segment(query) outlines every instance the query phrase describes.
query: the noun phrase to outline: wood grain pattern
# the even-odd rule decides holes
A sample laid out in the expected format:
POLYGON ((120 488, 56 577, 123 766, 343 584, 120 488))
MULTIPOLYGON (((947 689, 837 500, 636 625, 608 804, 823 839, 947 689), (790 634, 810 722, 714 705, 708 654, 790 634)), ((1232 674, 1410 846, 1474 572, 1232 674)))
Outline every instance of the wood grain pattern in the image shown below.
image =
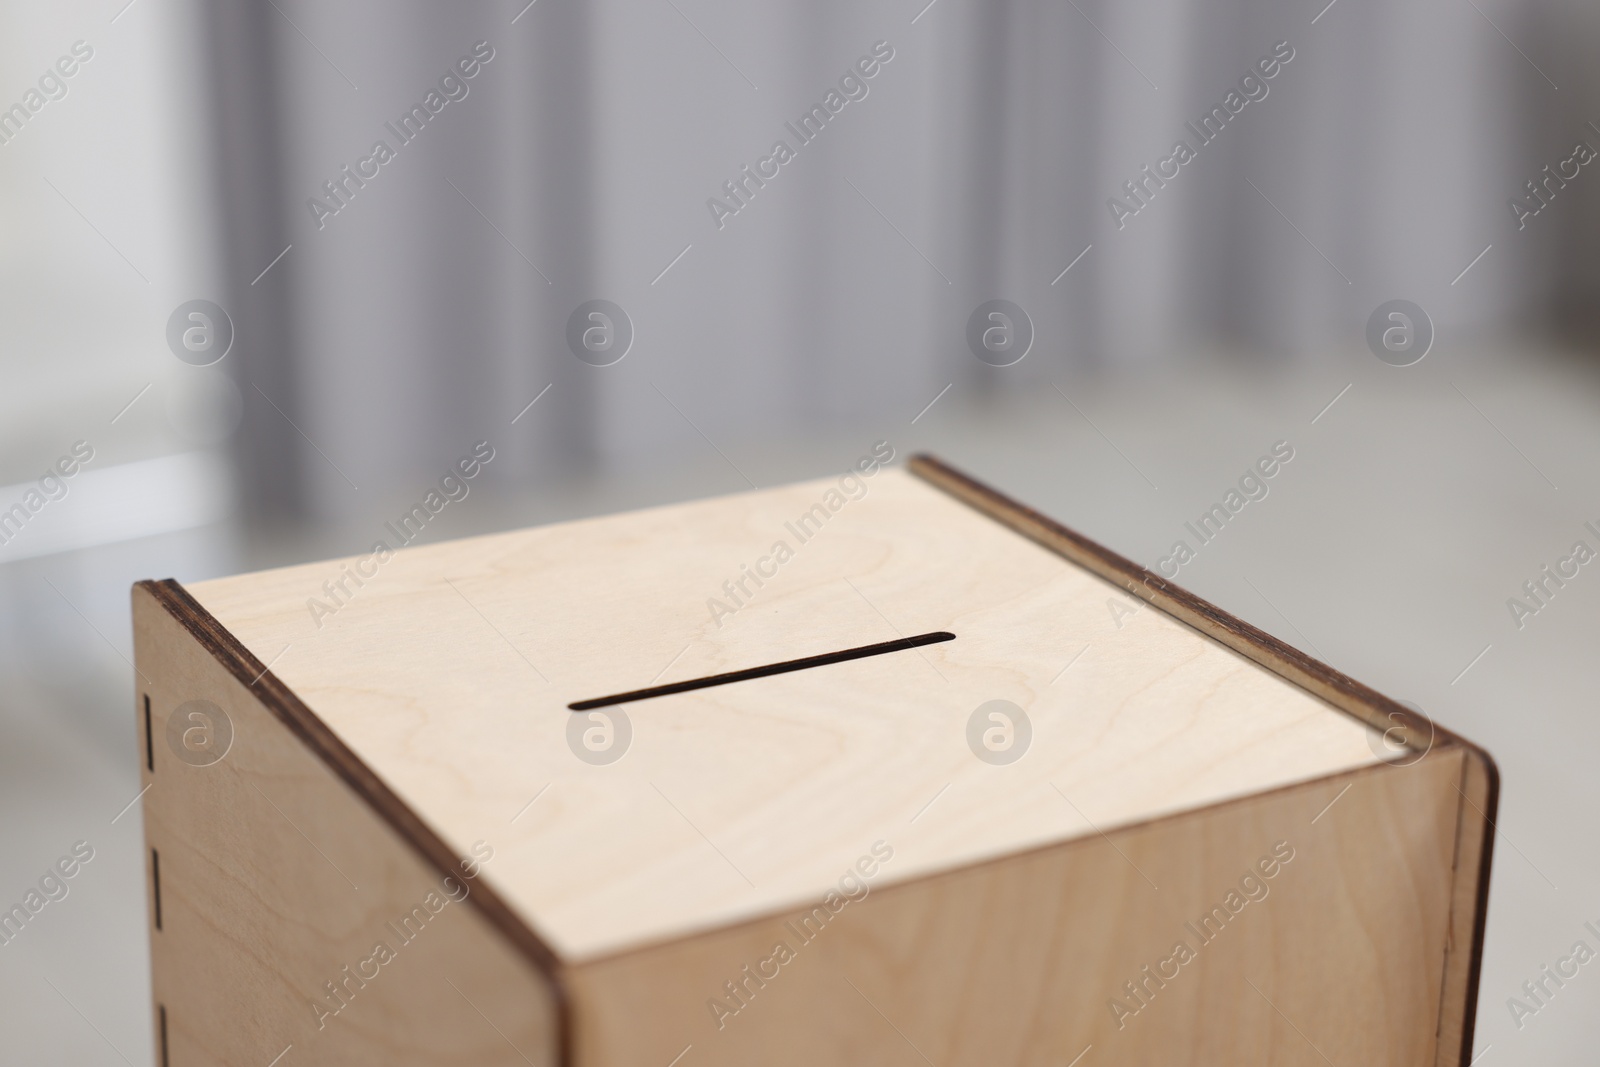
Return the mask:
POLYGON ((153 740, 146 833, 161 855, 163 930, 153 933, 158 1008, 165 1008, 173 1062, 269 1062, 278 1036, 315 1062, 658 1063, 1071 1063, 1215 1063, 1468 1063, 1499 778, 1487 754, 1339 673, 931 458, 848 484, 836 479, 580 522, 201 583, 143 583, 135 590, 137 662, 150 678, 155 734, 179 701, 201 695, 226 708, 244 745, 215 767, 185 767, 153 740), (621 705, 634 735, 622 760, 593 766, 567 747, 571 702, 945 630, 947 642, 621 705), (371 952, 372 927, 402 913, 480 840, 495 848, 465 903, 451 904, 322 1030, 310 1005, 321 984, 371 952), (1120 1027, 1108 1002, 1280 839, 1297 857, 1197 958, 1120 1027), (894 858, 874 865, 870 897, 852 903, 720 1029, 707 1004, 880 843, 894 858), (968 716, 997 697, 1025 707, 1034 737, 1020 761, 990 766, 967 748, 968 716), (1374 730, 1400 727, 1415 750, 1404 766, 1381 763, 1374 730), (781 539, 790 552, 757 582, 747 576, 781 539))
POLYGON ((1487 751, 1419 714, 1070 529, 983 484, 929 455, 912 458, 909 469, 986 515, 1112 582, 1290 681, 1301 686, 1423 756, 1440 747, 1461 748, 1464 761, 1458 791, 1463 809, 1456 836, 1457 879, 1440 1012, 1441 1041, 1437 1062, 1442 1067, 1469 1064, 1481 966, 1499 790, 1499 768, 1487 751))
POLYGON ((1448 929, 1461 750, 1451 749, 1404 769, 1382 765, 1083 840, 1067 842, 879 891, 846 906, 807 943, 795 924, 807 909, 575 967, 579 1064, 666 1063, 688 1044, 698 1066, 816 1064, 1063 1067, 1087 1050, 1081 1064, 1404 1066, 1436 1061, 1436 1022, 1448 929), (1252 888, 1261 897, 1205 929, 1205 944, 1193 929, 1281 841, 1294 857, 1252 888), (1182 940, 1196 957, 1148 980, 1141 968, 1159 968, 1182 940), (763 968, 779 941, 795 949, 792 962, 763 968), (1144 1004, 1127 993, 1125 982, 1143 982, 1144 1004), (1109 1008, 1114 997, 1135 1012, 1119 1015, 1109 1008), (742 1006, 725 987, 742 981, 742 1006), (736 1013, 713 1010, 713 998, 736 1013))
POLYGON ((828 481, 401 551, 319 631, 305 603, 340 566, 327 563, 199 584, 191 593, 412 809, 458 852, 479 838, 506 843, 489 879, 499 894, 567 961, 592 958, 766 914, 822 892, 868 843, 909 822, 934 797, 961 816, 911 825, 889 878, 907 879, 1376 762, 1368 729, 1160 612, 1118 615, 1139 606, 1099 579, 903 472, 882 471, 803 545, 785 527, 828 493, 828 481), (572 700, 940 630, 957 638, 928 648, 655 699, 629 708, 633 748, 614 765, 587 766, 566 745, 572 700), (966 746, 967 719, 981 703, 1011 699, 1032 717, 1033 749, 1006 768, 982 764, 966 746), (737 614, 712 622, 706 599, 783 537, 795 554, 737 614))
POLYGON ((450 861, 443 869, 385 819, 262 699, 262 691, 241 678, 170 609, 183 605, 141 586, 134 591, 135 649, 141 671, 151 679, 150 760, 143 760, 146 857, 159 853, 161 925, 150 933, 159 1064, 165 1036, 167 1064, 266 1064, 290 1048, 293 1064, 523 1064, 556 1062, 560 1007, 556 987, 523 950, 526 929, 513 938, 483 905, 489 892, 450 861), (226 712, 235 733, 224 760, 208 766, 189 766, 165 742, 166 721, 183 702, 206 699, 226 712), (395 958, 365 965, 382 941, 395 958), (343 991, 329 998, 329 981, 343 991))

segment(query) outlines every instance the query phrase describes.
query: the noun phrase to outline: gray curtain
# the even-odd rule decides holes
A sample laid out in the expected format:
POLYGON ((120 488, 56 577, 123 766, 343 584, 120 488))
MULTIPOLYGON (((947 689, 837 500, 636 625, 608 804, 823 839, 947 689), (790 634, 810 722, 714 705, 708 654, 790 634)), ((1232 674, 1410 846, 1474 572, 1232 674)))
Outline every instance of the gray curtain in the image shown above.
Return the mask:
POLYGON ((1506 200, 1595 129, 1585 126, 1597 16, 1579 4, 1541 9, 1437 0, 1408 4, 1068 0, 736 4, 727 0, 573 0, 445 5, 245 0, 211 9, 220 173, 247 419, 239 444, 257 517, 350 520, 422 491, 417 471, 442 470, 480 438, 496 444, 499 484, 524 487, 609 465, 640 464, 709 442, 736 461, 744 444, 833 423, 904 424, 946 385, 966 399, 1133 368, 1152 371, 1217 347, 1262 363, 1356 358, 1367 313, 1391 297, 1418 301, 1436 321, 1441 349, 1461 350, 1539 324, 1580 326, 1600 275, 1585 224, 1597 209, 1588 169, 1530 226, 1519 232, 1506 200), (480 40, 494 53, 454 99, 320 227, 307 202, 358 160, 480 40), (967 351, 966 318, 992 297, 1021 304, 1036 329, 1032 352, 1014 367, 988 367, 967 351), (622 305, 634 325, 634 346, 619 364, 591 367, 567 350, 567 316, 596 297, 622 305), (787 130, 880 40, 894 55, 807 145, 787 130), (1187 132, 1282 40, 1294 55, 1209 145, 1187 132), (1197 156, 1119 227, 1107 202, 1185 138, 1197 156), (782 139, 796 155, 720 224, 706 203, 782 139))

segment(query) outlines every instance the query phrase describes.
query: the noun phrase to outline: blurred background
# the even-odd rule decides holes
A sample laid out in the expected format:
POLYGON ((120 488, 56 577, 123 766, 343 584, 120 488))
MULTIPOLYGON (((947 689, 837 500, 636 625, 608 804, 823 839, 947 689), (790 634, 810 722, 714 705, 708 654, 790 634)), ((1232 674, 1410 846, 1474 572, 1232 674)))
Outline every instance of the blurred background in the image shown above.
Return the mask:
POLYGON ((1505 1002, 1600 920, 1600 725, 1593 714, 1600 579, 1582 574, 1520 626, 1507 601, 1600 522, 1600 249, 1599 9, 1578 0, 1129 0, 869 0, 751 5, 721 0, 550 0, 439 4, 281 0, 0 3, 0 275, 0 510, 23 502, 27 518, 0 529, 0 900, 10 904, 79 839, 96 851, 70 891, 0 951, 0 1063, 145 1064, 152 1061, 127 588, 141 577, 193 579, 364 550, 478 440, 497 458, 424 537, 441 539, 824 476, 886 439, 900 456, 930 450, 1149 566, 1277 440, 1296 449, 1271 491, 1180 571, 1179 583, 1489 747, 1505 776, 1476 1043, 1481 1063, 1591 1064, 1600 1034, 1600 977, 1579 978, 1519 1027, 1505 1002), (1416 304, 1398 351, 1369 341, 1369 318, 1396 298, 1416 304), (93 455, 33 508, 40 477, 75 449, 93 455), (982 339, 989 300, 1015 305, 987 348, 982 339), (1207 144, 1190 129, 1219 106, 1228 122, 1207 144), (829 117, 807 141, 795 132, 815 105, 829 117), (1166 164, 1181 138, 1195 157, 1166 164))

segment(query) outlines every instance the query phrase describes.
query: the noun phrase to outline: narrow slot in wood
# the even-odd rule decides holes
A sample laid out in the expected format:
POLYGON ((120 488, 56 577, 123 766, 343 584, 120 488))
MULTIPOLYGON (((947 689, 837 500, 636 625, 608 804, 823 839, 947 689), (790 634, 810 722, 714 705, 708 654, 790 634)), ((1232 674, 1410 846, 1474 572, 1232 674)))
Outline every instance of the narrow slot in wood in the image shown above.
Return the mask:
POLYGON ((574 711, 582 711, 733 683, 921 647, 932 644, 954 640, 956 635, 944 630, 910 637, 729 672, 570 703, 567 707, 574 711))
POLYGON ((154 916, 154 926, 157 931, 162 931, 162 911, 159 857, 157 850, 152 848, 151 853, 152 893, 154 916))

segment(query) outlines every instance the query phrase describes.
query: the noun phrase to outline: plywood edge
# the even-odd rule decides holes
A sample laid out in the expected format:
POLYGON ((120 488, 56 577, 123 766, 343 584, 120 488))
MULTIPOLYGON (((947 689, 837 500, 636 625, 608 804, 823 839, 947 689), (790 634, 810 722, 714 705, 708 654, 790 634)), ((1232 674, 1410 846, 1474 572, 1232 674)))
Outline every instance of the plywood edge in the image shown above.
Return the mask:
POLYGON ((1339 711, 1390 737, 1398 733, 1420 761, 1435 749, 1463 749, 1462 812, 1457 829, 1455 878, 1450 921, 1451 934, 1441 995, 1437 1065, 1469 1065, 1486 924, 1490 866, 1499 789, 1499 770, 1487 751, 1408 708, 1049 517, 1022 504, 928 454, 916 454, 907 463, 911 473, 1025 537, 1079 565, 1321 699, 1339 711))
MULTIPOLYGON (((256 696, 260 703, 442 876, 455 873, 457 858, 450 846, 394 793, 315 713, 174 579, 137 581, 133 588, 134 596, 147 595, 177 621, 206 652, 256 696)), ((482 883, 465 899, 545 978, 555 1000, 559 1064, 573 1064, 570 990, 562 961, 544 940, 486 883, 482 883)))
POLYGON ((1485 937, 1490 876, 1500 785, 1499 769, 1491 756, 1478 745, 1460 741, 1464 753, 1461 778, 1457 788, 1461 796, 1457 829, 1452 909, 1439 1016, 1439 1035, 1436 1067, 1470 1067, 1485 937))

